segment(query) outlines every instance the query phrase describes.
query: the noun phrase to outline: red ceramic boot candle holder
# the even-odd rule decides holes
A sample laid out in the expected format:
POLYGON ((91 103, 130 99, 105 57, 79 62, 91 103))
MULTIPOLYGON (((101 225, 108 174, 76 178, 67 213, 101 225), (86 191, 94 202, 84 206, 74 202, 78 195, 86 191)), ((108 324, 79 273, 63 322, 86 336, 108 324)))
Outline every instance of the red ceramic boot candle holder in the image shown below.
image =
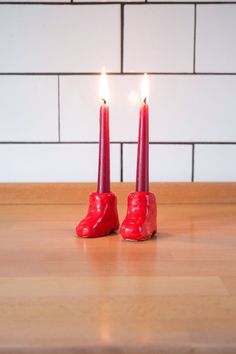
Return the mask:
POLYGON ((120 232, 123 239, 131 241, 143 241, 147 240, 152 237, 155 233, 157 229, 157 221, 156 223, 157 216, 156 199, 154 194, 150 192, 131 192, 128 196, 128 201, 127 214, 121 226, 120 232))
POLYGON ((107 80, 104 72, 101 76, 101 96, 103 103, 100 108, 100 129, 99 152, 98 177, 98 183, 97 192, 91 193, 89 199, 89 206, 87 214, 84 219, 80 222, 76 228, 77 235, 82 237, 91 238, 105 236, 119 229, 119 222, 117 208, 117 199, 115 194, 110 191, 110 152, 109 129, 109 108, 104 97, 107 97, 107 80))
POLYGON ((121 226, 121 235, 124 240, 143 241, 148 239, 156 232, 157 228, 156 220, 157 216, 156 199, 154 194, 149 191, 149 108, 146 102, 148 89, 147 82, 147 77, 145 74, 143 82, 143 100, 144 102, 140 110, 139 129, 138 151, 137 162, 136 187, 136 192, 129 193, 128 200, 128 205, 127 214, 121 226))
POLYGON ((89 205, 88 212, 85 218, 80 222, 76 228, 77 235, 83 237, 87 238, 91 238, 103 236, 107 235, 119 229, 119 222, 117 210, 117 199, 115 194, 111 192, 103 193, 95 192, 90 194, 89 201, 89 205))

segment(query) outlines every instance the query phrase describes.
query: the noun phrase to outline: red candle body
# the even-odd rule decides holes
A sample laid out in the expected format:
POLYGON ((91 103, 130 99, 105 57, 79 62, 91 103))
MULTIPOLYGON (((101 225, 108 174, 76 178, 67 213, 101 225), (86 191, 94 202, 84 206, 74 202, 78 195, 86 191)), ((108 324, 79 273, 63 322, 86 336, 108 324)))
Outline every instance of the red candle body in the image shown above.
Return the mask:
POLYGON ((137 162, 136 179, 136 192, 149 192, 149 109, 148 105, 144 103, 140 110, 139 124, 139 128, 138 151, 137 162))
POLYGON ((100 108, 100 127, 99 150, 99 156, 98 173, 98 177, 97 192, 101 193, 105 193, 110 192, 110 151, 109 128, 109 108, 106 104, 102 104, 100 108))

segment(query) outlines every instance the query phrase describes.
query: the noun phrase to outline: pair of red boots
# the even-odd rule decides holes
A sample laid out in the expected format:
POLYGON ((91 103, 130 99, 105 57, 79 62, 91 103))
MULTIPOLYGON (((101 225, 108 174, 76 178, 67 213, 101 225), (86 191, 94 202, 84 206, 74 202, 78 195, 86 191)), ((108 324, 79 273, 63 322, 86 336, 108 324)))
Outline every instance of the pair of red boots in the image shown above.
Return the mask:
MULTIPOLYGON (((156 221, 157 217, 156 199, 154 194, 150 192, 133 192, 128 195, 128 203, 127 214, 120 228, 120 232, 123 239, 133 241, 143 241, 152 237, 155 233, 157 229, 157 225, 156 221)), ((118 230, 119 228, 119 220, 117 208, 117 197, 113 192, 103 193, 94 192, 90 194, 88 212, 86 216, 76 227, 76 232, 78 236, 86 238, 93 238, 107 235, 118 230)))

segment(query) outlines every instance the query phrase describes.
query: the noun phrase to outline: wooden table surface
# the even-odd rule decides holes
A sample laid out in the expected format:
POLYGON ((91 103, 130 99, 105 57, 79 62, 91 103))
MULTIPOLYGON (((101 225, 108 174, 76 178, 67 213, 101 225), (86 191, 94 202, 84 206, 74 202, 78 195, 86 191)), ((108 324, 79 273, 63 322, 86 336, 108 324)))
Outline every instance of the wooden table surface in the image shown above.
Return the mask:
MULTIPOLYGON (((236 204, 214 204, 158 205, 159 235, 144 243, 133 243, 121 241, 119 234, 96 239, 85 240, 76 238, 74 232, 75 223, 86 213, 87 205, 0 205, 0 353, 130 353, 162 353, 236 353, 236 204)), ((124 217, 126 204, 119 205, 120 217, 124 217)))

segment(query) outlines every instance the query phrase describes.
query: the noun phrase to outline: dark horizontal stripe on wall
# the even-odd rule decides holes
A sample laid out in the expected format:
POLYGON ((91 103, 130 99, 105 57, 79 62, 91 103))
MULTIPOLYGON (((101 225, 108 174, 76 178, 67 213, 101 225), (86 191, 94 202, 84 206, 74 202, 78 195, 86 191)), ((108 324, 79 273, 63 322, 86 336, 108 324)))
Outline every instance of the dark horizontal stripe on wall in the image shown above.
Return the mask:
POLYGON ((91 5, 103 5, 101 6, 108 5, 151 5, 155 4, 160 5, 229 5, 236 4, 236 1, 232 2, 227 1, 227 2, 220 1, 220 2, 184 2, 182 1, 178 2, 170 1, 166 2, 160 1, 161 2, 155 1, 149 2, 145 1, 139 2, 138 1, 132 2, 122 2, 118 1, 112 2, 113 1, 103 2, 75 2, 71 1, 67 2, 39 2, 41 1, 35 2, 28 2, 24 1, 20 2, 10 2, 6 1, 4 2, 0 2, 0 5, 63 5, 70 5, 77 6, 86 5, 90 6, 91 5))
MULTIPOLYGON (((4 145, 9 144, 7 145, 13 144, 24 145, 29 144, 27 145, 34 144, 55 144, 53 145, 59 144, 57 145, 64 144, 97 144, 100 142, 96 141, 0 141, 0 145, 4 145)), ((196 141, 182 142, 168 141, 164 142, 160 141, 161 142, 155 141, 156 142, 150 141, 151 146, 152 145, 236 145, 236 141, 234 142, 216 142, 218 141, 210 142, 200 142, 196 141)), ((109 143, 114 144, 137 144, 137 141, 112 141, 109 143)))
MULTIPOLYGON (((101 74, 101 72, 5 72, 7 73, 0 72, 0 76, 96 76, 101 74)), ((232 76, 236 75, 236 72, 181 72, 145 72, 149 75, 158 76, 164 75, 162 76, 169 76, 173 75, 174 76, 178 75, 179 76, 183 76, 187 75, 188 76, 199 76, 197 75, 206 76, 208 75, 213 76, 232 76)), ((108 75, 115 76, 129 76, 142 75, 145 73, 143 72, 107 72, 108 75)))

